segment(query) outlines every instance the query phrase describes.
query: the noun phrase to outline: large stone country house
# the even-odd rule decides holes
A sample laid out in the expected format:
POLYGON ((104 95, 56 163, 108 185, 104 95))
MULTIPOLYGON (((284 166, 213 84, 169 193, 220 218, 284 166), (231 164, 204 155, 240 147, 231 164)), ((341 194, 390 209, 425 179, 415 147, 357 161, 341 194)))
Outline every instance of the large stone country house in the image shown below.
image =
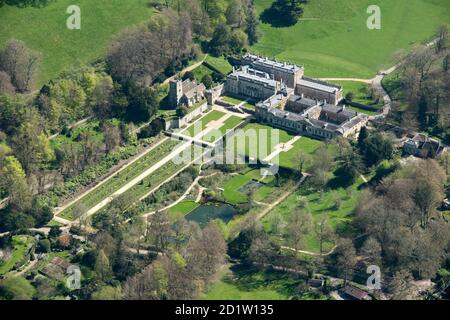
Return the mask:
POLYGON ((337 136, 350 137, 357 137, 362 126, 366 125, 368 119, 367 115, 349 110, 342 106, 337 106, 342 99, 343 90, 341 86, 318 80, 303 77, 304 67, 247 54, 242 59, 240 69, 234 70, 227 78, 224 88, 225 93, 261 100, 256 106, 255 116, 259 121, 304 135, 325 139, 331 139, 337 136))

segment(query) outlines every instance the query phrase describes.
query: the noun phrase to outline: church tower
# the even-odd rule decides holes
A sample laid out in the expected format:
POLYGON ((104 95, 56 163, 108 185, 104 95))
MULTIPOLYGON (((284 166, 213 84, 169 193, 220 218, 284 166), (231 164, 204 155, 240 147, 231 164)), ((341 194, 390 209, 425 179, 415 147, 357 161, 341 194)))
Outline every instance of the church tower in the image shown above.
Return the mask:
POLYGON ((177 107, 181 98, 183 94, 182 83, 182 81, 178 79, 172 79, 169 84, 169 102, 171 106, 176 107, 177 107))

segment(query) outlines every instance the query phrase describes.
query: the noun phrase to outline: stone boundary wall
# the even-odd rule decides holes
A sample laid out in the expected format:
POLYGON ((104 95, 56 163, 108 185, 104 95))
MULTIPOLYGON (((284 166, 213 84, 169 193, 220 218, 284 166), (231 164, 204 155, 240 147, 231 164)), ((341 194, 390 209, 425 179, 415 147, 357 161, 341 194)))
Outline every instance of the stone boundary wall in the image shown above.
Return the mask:
POLYGON ((165 130, 173 129, 177 129, 182 127, 186 125, 187 123, 200 116, 201 114, 210 109, 210 107, 206 101, 201 105, 194 110, 182 118, 177 118, 169 120, 164 120, 165 122, 165 130))

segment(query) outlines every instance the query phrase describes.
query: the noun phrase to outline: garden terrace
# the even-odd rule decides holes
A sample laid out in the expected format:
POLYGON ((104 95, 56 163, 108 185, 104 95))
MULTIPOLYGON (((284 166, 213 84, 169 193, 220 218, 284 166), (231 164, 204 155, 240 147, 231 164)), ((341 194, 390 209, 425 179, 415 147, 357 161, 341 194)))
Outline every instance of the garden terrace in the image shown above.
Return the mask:
POLYGON ((137 177, 155 163, 162 159, 172 151, 180 142, 167 139, 152 149, 151 149, 137 160, 132 163, 99 185, 94 189, 68 207, 59 214, 62 217, 71 220, 75 218, 74 215, 81 214, 74 211, 80 208, 87 210, 98 204, 103 200, 111 195, 125 185, 131 180, 137 177))

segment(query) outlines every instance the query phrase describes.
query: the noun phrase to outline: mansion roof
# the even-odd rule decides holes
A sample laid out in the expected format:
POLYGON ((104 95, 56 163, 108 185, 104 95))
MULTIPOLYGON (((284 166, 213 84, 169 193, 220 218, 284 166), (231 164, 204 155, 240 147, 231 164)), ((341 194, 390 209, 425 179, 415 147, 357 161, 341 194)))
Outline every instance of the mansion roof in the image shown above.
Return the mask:
POLYGON ((298 96, 292 95, 287 99, 291 101, 305 100, 302 102, 311 106, 300 113, 284 110, 277 108, 277 107, 283 98, 283 94, 277 94, 263 102, 257 104, 257 109, 261 110, 265 109, 267 113, 278 119, 284 119, 291 122, 297 122, 307 124, 313 127, 328 131, 342 133, 347 132, 360 123, 367 120, 367 115, 349 110, 342 106, 338 106, 327 104, 317 102, 317 101, 305 98, 301 98, 298 96))
POLYGON ((335 93, 342 90, 342 87, 329 83, 322 81, 317 80, 304 77, 303 79, 299 80, 298 84, 302 86, 306 87, 325 92, 330 93, 335 93))
POLYGON ((284 62, 280 62, 275 60, 268 59, 267 57, 262 57, 255 55, 250 54, 246 54, 243 58, 244 62, 249 62, 255 65, 261 66, 267 68, 277 69, 284 72, 290 73, 294 73, 302 69, 304 68, 293 64, 289 64, 284 62))
POLYGON ((229 75, 228 76, 229 79, 240 80, 247 80, 247 81, 256 83, 276 88, 277 84, 276 80, 270 78, 269 74, 264 72, 258 71, 247 66, 244 66, 240 69, 235 71, 229 75))

